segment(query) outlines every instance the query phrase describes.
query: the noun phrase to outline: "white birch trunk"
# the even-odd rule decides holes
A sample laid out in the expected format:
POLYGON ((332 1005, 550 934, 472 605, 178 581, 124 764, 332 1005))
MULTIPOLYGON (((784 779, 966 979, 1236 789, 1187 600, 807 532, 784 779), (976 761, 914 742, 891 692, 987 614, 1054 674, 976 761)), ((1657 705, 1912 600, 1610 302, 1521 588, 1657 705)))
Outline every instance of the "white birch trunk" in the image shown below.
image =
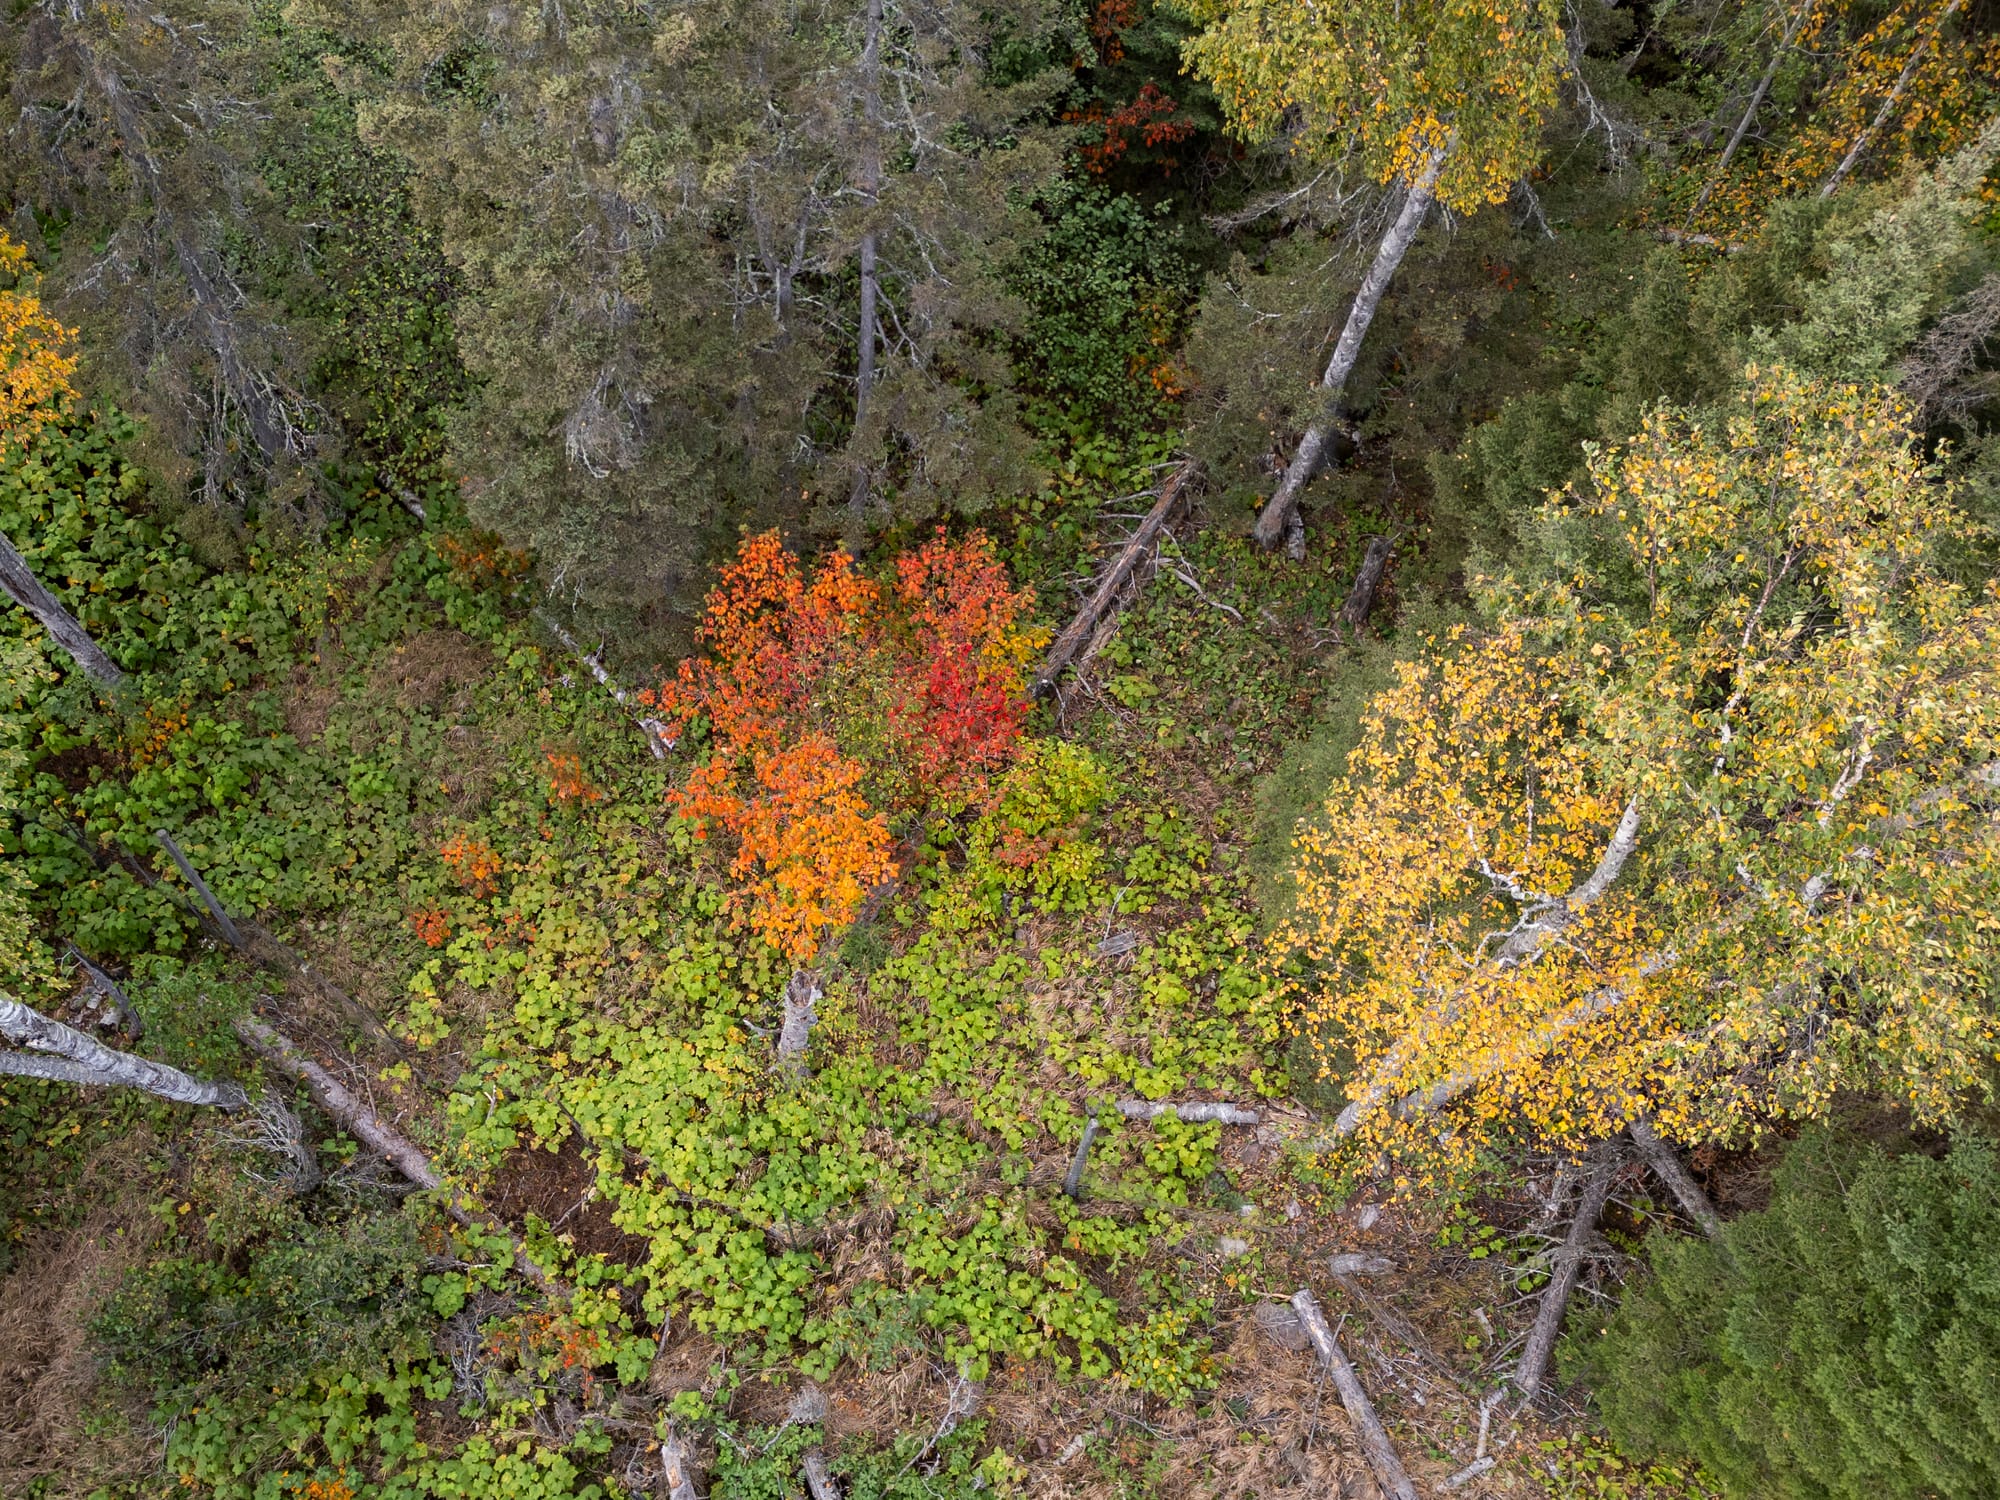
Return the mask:
POLYGON ((243 1090, 235 1084, 201 1080, 173 1067, 108 1047, 96 1039, 52 1019, 0 991, 0 1035, 29 1051, 0 1053, 0 1074, 35 1077, 87 1085, 136 1088, 175 1102, 226 1109, 237 1109, 247 1101, 243 1090))
POLYGON ((1306 484, 1317 474, 1345 405, 1345 391, 1370 325, 1401 262, 1427 216, 1446 157, 1445 149, 1433 151, 1417 181, 1410 186, 1403 207, 1378 246, 1377 254, 1354 299, 1323 378, 1317 409, 1276 491, 1259 516, 1253 533, 1258 544, 1268 550, 1280 545, 1306 484))

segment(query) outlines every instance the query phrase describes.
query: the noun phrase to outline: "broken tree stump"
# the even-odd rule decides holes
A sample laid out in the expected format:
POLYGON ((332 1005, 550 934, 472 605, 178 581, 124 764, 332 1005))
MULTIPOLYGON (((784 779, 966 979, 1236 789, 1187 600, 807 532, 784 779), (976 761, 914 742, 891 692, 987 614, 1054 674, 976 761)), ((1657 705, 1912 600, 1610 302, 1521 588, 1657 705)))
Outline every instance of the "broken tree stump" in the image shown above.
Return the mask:
POLYGON ((1329 1373, 1361 1441, 1364 1452, 1384 1491, 1395 1500, 1418 1500, 1413 1485, 1359 1381, 1351 1361, 1347 1358, 1310 1289, 1302 1288, 1291 1299, 1292 1306, 1329 1373))

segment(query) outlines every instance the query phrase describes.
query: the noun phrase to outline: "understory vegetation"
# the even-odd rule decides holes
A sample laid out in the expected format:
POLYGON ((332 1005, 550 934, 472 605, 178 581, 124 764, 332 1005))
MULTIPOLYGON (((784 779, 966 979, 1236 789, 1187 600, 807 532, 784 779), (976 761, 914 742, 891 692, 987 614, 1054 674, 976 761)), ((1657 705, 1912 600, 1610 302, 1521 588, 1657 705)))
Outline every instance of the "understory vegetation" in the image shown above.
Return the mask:
POLYGON ((0 161, 0 1276, 0 1495, 355 1500, 1368 1496, 1987 1496, 2000 1484, 1993 1396, 2000 867, 2000 475, 1989 342, 2000 327, 2000 45, 1989 0, 1552 3, 1212 0, 504 5, 13 1, 0 28, 12 120, 0 161))

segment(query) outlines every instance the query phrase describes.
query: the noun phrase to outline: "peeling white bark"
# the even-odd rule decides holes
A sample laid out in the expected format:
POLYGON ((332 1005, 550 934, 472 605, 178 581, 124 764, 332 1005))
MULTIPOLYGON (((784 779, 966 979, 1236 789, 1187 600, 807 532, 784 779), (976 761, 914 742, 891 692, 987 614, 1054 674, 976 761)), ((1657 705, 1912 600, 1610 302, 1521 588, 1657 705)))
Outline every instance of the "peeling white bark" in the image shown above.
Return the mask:
POLYGON ((96 1039, 63 1024, 0 992, 0 1034, 28 1051, 0 1053, 0 1073, 97 1086, 133 1087, 176 1102, 234 1110, 247 1102, 243 1089, 232 1083, 201 1080, 173 1067, 108 1047, 96 1039))

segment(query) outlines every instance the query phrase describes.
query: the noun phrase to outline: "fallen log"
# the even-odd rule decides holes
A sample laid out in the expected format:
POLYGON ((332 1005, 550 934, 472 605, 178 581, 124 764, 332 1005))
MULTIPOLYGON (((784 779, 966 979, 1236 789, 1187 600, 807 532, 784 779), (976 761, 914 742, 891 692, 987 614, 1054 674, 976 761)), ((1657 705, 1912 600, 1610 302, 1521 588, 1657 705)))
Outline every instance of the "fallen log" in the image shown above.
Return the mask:
POLYGON ((1152 545, 1182 499, 1198 467, 1191 459, 1175 469, 1166 479, 1152 508, 1104 572, 1090 596, 1073 620, 1055 639, 1031 686, 1032 696, 1041 697, 1049 693, 1062 672, 1091 637, 1100 619, 1110 610, 1117 595, 1152 545))
POLYGON ((55 1020, 0 991, 0 1035, 29 1051, 0 1051, 0 1074, 90 1085, 135 1088, 175 1102, 233 1110, 244 1106, 247 1096, 237 1084, 199 1079, 168 1065, 109 1047, 95 1038, 55 1020))
POLYGON ((1370 540, 1354 583, 1339 613, 1339 617, 1357 637, 1370 612, 1387 563, 1393 551, 1394 543, 1392 537, 1378 536, 1370 540))
POLYGON ((690 1450, 677 1431, 670 1424, 661 1445, 662 1476, 670 1500, 701 1500, 692 1480, 690 1465, 690 1450))
POLYGON ((1125 1099, 1117 1102, 1118 1113, 1129 1119, 1152 1120, 1164 1115, 1172 1115, 1185 1123, 1204 1123, 1213 1121, 1235 1125, 1256 1125, 1260 1118, 1258 1112, 1227 1103, 1204 1102, 1177 1104, 1125 1099))
POLYGON ((1627 1132, 1648 1167, 1667 1186, 1688 1216, 1712 1239, 1721 1239, 1723 1222, 1713 1204, 1668 1143, 1644 1119, 1634 1119, 1628 1123, 1627 1132))
POLYGON ((788 983, 783 1003, 782 1020, 776 1046, 776 1055, 781 1069, 795 1077, 802 1076, 806 1070, 804 1061, 810 1037, 810 1030, 816 1019, 815 1004, 824 996, 815 974, 807 970, 798 970, 793 973, 788 983))
POLYGON ((1353 1365, 1346 1356, 1310 1289, 1302 1288, 1291 1298, 1291 1305, 1328 1370, 1383 1490, 1394 1500, 1418 1500, 1413 1485, 1357 1377, 1353 1365))
POLYGON ((817 1450, 804 1455, 802 1467, 807 1486, 812 1500, 841 1500, 841 1493, 830 1472, 824 1455, 817 1450))
MULTIPOLYGON (((264 1061, 304 1085, 313 1101, 332 1119, 419 1188, 440 1191, 446 1185, 422 1150, 385 1122, 292 1040, 257 1018, 247 1014, 235 1020, 234 1030, 247 1047, 264 1061)), ((460 1225, 504 1233, 513 1245, 515 1269, 545 1290, 551 1284, 548 1275, 529 1258, 521 1238, 490 1215, 470 1207, 453 1193, 442 1203, 446 1213, 460 1225)))
POLYGON ((1064 1194, 1073 1201, 1079 1201, 1082 1188, 1082 1178, 1089 1152, 1100 1127, 1099 1119, 1094 1109, 1086 1121, 1082 1134, 1065 1179, 1064 1194))
MULTIPOLYGON (((535 616, 562 645, 580 660, 600 686, 621 706, 630 710, 629 695, 602 664, 599 653, 584 653, 574 636, 559 622, 544 612, 537 610, 535 616)), ((652 753, 656 759, 665 759, 676 741, 668 735, 665 724, 656 717, 634 715, 635 722, 645 735, 652 753)))
POLYGON ((1526 1402, 1531 1402, 1541 1389, 1569 1301, 1579 1276, 1586 1248, 1607 1203, 1615 1171, 1623 1159, 1623 1149, 1615 1142, 1601 1142, 1593 1151, 1576 1212, 1566 1239, 1558 1252, 1552 1274, 1512 1380, 1526 1402))

